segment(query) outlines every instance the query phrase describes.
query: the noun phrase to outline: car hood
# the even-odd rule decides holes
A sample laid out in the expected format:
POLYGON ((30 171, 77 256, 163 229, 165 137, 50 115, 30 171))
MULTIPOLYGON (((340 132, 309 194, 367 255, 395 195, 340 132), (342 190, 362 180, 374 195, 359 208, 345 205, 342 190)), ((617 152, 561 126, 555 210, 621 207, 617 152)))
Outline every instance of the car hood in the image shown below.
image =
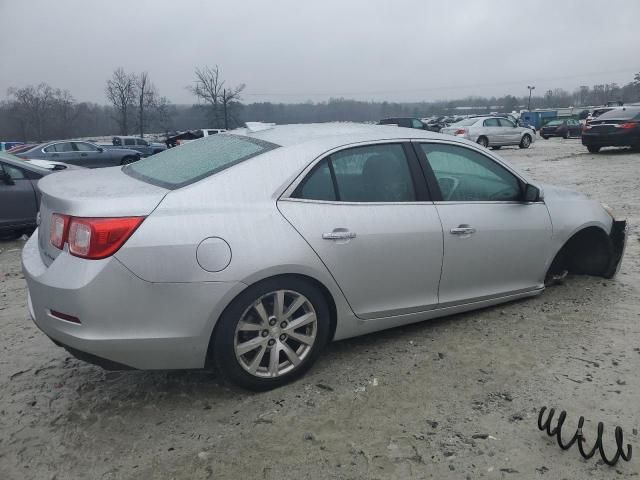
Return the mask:
POLYGON ((580 201, 591 200, 585 194, 568 188, 549 184, 538 184, 543 191, 545 202, 561 202, 580 201))

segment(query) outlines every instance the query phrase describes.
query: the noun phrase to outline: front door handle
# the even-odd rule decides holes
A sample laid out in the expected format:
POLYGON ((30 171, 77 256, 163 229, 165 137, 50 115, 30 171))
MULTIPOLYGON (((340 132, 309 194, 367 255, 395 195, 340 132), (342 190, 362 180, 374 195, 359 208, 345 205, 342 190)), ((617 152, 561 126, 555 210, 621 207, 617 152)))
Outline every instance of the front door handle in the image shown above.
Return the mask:
POLYGON ((472 234, 476 232, 476 229, 466 224, 462 224, 457 227, 450 230, 450 233, 456 235, 468 235, 472 234))
POLYGON ((337 229, 331 232, 322 234, 322 238, 326 240, 348 240, 356 238, 356 233, 345 230, 339 230, 337 229))

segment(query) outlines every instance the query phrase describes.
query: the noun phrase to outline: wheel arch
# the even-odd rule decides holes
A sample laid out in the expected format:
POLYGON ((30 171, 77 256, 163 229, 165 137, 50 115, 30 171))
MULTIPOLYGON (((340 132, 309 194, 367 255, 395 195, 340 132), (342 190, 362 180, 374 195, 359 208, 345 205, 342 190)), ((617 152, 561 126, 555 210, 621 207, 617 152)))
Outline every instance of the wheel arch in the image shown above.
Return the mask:
POLYGON ((326 302, 330 315, 330 330, 329 341, 333 340, 337 328, 338 310, 334 292, 315 276, 308 273, 301 273, 300 270, 293 270, 286 272, 282 272, 268 270, 256 273, 249 278, 242 282, 246 286, 228 300, 225 305, 214 319, 215 323, 209 334, 208 346, 205 361, 205 365, 208 369, 212 364, 212 346, 221 318, 240 294, 248 288, 263 282, 281 279, 296 279, 304 281, 312 285, 319 290, 326 302))
POLYGON ((567 269, 570 273, 589 275, 603 276, 607 274, 614 252, 613 244, 608 232, 601 224, 593 222, 581 226, 574 230, 554 253, 547 269, 547 276, 567 269))

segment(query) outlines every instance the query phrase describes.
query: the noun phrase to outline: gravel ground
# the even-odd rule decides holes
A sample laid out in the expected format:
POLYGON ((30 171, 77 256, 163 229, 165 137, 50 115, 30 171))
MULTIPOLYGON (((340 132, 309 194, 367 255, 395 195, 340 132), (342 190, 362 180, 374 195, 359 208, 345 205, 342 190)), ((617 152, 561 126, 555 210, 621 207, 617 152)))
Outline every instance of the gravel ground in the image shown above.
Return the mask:
POLYGON ((588 418, 584 435, 593 442, 596 421, 605 422, 607 448, 613 447, 613 426, 622 425, 626 441, 639 448, 637 429, 640 422, 640 301, 640 246, 638 232, 640 205, 640 154, 624 150, 606 150, 598 155, 587 154, 578 139, 539 141, 529 150, 503 148, 502 155, 541 181, 574 187, 609 204, 631 222, 627 250, 620 274, 614 281, 577 276, 535 298, 334 343, 307 376, 293 384, 268 393, 254 394, 227 389, 209 372, 107 372, 74 359, 53 344, 28 320, 25 287, 19 264, 21 241, 0 243, 0 479, 54 479, 361 478, 540 478, 559 479, 635 477, 640 473, 640 454, 611 468, 594 459, 583 461, 575 447, 565 453, 536 428, 537 409, 544 404, 568 410, 568 425, 574 429, 580 414, 588 418))

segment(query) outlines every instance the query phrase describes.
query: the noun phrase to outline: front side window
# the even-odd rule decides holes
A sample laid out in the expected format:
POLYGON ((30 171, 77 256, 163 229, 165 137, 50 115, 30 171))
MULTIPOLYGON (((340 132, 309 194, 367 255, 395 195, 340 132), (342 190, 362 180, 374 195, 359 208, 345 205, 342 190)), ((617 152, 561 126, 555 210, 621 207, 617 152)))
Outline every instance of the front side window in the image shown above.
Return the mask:
POLYGON ((125 138, 124 141, 124 145, 127 146, 131 146, 135 145, 135 139, 129 138, 125 138))
POLYGON ((435 176, 441 191, 443 200, 448 201, 468 202, 481 201, 521 201, 521 187, 520 182, 515 175, 493 160, 480 153, 465 147, 442 144, 419 144, 426 156, 427 161, 435 176))
POLYGON ((499 118, 501 119, 498 119, 502 127, 514 128, 515 126, 515 124, 511 121, 507 119, 503 118, 499 118))
POLYGON ((43 150, 47 153, 61 153, 70 152, 74 151, 72 144, 69 142, 65 142, 61 143, 57 143, 49 146, 43 150))
POLYGON ((197 181, 241 162, 279 147, 279 145, 250 137, 227 134, 207 136, 201 140, 187 143, 177 148, 169 149, 147 158, 123 167, 123 172, 141 180, 166 188, 175 189, 197 181))
POLYGON ((21 180, 26 178, 24 172, 21 170, 15 167, 5 164, 0 164, 0 169, 4 170, 5 173, 13 180, 21 180))
POLYGON ((418 129, 422 129, 423 127, 423 123, 416 119, 412 119, 412 127, 418 129))
POLYGON ((402 145, 398 144, 382 144, 347 149, 335 153, 320 163, 309 175, 294 192, 293 197, 317 200, 334 200, 346 202, 409 202, 417 200, 410 170, 402 145))

